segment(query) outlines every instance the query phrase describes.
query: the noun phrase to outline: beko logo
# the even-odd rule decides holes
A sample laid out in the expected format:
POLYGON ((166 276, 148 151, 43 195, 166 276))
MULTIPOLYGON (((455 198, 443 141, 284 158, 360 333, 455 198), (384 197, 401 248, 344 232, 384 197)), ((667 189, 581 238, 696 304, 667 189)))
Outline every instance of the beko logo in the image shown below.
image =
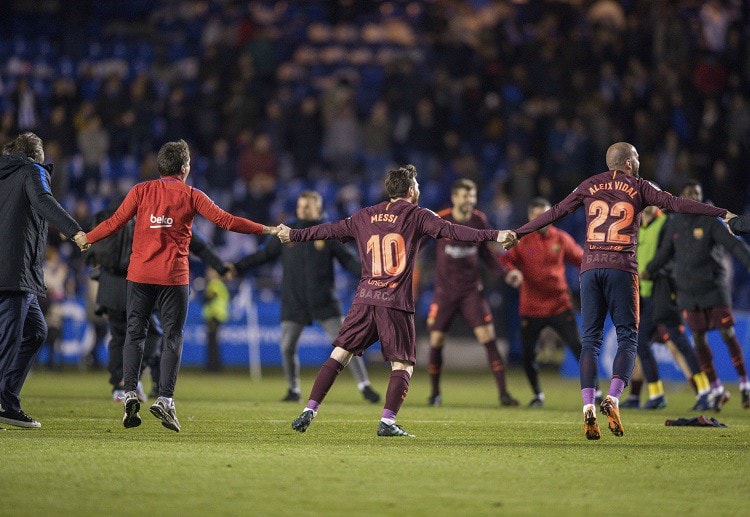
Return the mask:
POLYGON ((173 219, 166 216, 154 216, 153 213, 150 217, 150 221, 151 223, 150 228, 168 228, 172 227, 173 219))

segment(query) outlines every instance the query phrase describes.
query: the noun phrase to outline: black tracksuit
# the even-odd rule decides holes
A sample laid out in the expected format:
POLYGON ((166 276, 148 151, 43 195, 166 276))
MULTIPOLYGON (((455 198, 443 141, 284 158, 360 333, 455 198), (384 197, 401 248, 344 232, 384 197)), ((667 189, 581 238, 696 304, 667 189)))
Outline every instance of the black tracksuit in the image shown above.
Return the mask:
POLYGON ((47 333, 47 329, 37 297, 46 295, 43 277, 43 261, 46 250, 48 230, 48 221, 67 237, 71 237, 82 229, 59 204, 53 197, 50 190, 51 166, 38 165, 23 154, 13 154, 0 157, 0 235, 3 241, 0 251, 0 402, 5 412, 20 411, 20 391, 47 333))
POLYGON ((729 221, 729 226, 734 233, 738 235, 750 233, 750 214, 739 216, 734 218, 729 221))
MULTIPOLYGON (((334 264, 333 258, 337 259, 347 270, 357 277, 361 276, 361 265, 355 252, 338 240, 281 243, 277 237, 270 237, 261 249, 237 262, 235 266, 239 274, 243 274, 253 267, 275 260, 281 255, 283 271, 281 298, 281 321, 293 321, 307 326, 314 320, 322 321, 342 314, 340 302, 335 291, 334 264)), ((322 220, 306 221, 296 219, 287 224, 291 229, 307 228, 322 223, 322 220)))
POLYGON ((646 268, 653 276, 674 256, 673 276, 677 289, 677 304, 681 309, 692 311, 721 306, 731 306, 731 300, 727 274, 723 259, 725 249, 737 258, 746 268, 750 269, 750 248, 741 240, 732 236, 722 222, 718 219, 706 216, 676 213, 671 215, 664 228, 664 236, 654 258, 646 268))

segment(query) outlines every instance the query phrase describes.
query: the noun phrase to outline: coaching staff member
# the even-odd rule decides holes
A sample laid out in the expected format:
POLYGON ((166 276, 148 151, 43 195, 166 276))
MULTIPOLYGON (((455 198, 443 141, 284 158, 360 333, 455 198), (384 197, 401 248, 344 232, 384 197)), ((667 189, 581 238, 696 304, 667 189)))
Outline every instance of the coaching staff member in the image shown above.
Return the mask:
MULTIPOLYGON (((127 325, 126 305, 127 291, 127 274, 131 256, 135 224, 132 219, 122 229, 92 245, 87 259, 90 264, 100 268, 99 283, 96 300, 98 314, 106 314, 109 324, 110 333, 108 369, 113 392, 113 400, 120 402, 124 401, 123 373, 123 347, 125 342, 127 325)), ((154 384, 153 396, 158 397, 158 388, 161 330, 152 317, 149 323, 144 351, 144 359, 141 369, 145 368, 146 362, 151 367, 154 384)), ((197 233, 193 231, 188 250, 223 275, 229 271, 211 245, 202 239, 197 233)), ((116 204, 95 215, 94 225, 97 225, 111 216, 122 200, 117 200, 116 204)), ((144 399, 139 393, 139 399, 145 403, 144 399)))
POLYGON ((82 249, 88 246, 85 235, 80 226, 59 204, 52 196, 50 185, 52 165, 43 166, 44 154, 42 140, 33 133, 27 132, 8 142, 2 149, 0 160, 0 234, 4 242, 20 240, 20 245, 6 244, 0 248, 0 405, 0 423, 29 428, 38 428, 42 425, 22 411, 19 396, 25 380, 47 335, 47 326, 38 302, 38 296, 45 296, 42 264, 47 244, 48 220, 65 236, 72 237, 82 249))
POLYGON ((230 214, 220 209, 202 192, 187 185, 185 181, 190 171, 190 155, 187 143, 183 140, 163 144, 157 155, 157 163, 161 179, 140 183, 132 188, 112 217, 102 222, 88 234, 88 240, 94 243, 120 230, 131 218, 136 217, 132 249, 127 278, 127 334, 123 349, 123 370, 125 395, 123 424, 127 429, 141 424, 136 388, 141 369, 148 322, 156 307, 163 330, 163 348, 160 363, 159 397, 149 410, 169 429, 180 432, 180 425, 176 415, 173 395, 178 375, 183 343, 183 328, 188 310, 189 276, 188 253, 194 215, 200 214, 224 229, 247 234, 277 234, 278 230, 230 214))
MULTIPOLYGON (((334 259, 357 278, 361 275, 361 266, 357 255, 339 240, 306 242, 282 244, 279 239, 271 238, 260 250, 242 259, 235 264, 236 271, 243 275, 256 266, 281 258, 283 269, 281 300, 281 347, 283 369, 288 385, 288 391, 282 402, 300 402, 300 366, 297 351, 298 342, 304 327, 317 320, 329 336, 334 340, 340 329, 343 321, 341 305, 335 290, 334 259)), ((295 229, 308 228, 323 222, 323 207, 321 195, 314 191, 304 191, 298 196, 295 219, 289 223, 289 227, 295 229)), ((349 365, 364 398, 375 404, 380 400, 380 395, 372 389, 364 361, 361 357, 354 357, 349 365)))

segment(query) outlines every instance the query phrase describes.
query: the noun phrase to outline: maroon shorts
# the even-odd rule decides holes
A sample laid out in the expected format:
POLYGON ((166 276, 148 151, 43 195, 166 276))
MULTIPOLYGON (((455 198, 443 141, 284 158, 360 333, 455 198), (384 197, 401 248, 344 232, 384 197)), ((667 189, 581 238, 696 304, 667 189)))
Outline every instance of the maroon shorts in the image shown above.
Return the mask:
POLYGON ((439 295, 435 296, 429 310, 428 319, 428 330, 435 331, 446 332, 450 326, 457 312, 460 311, 466 321, 472 329, 492 323, 492 315, 488 304, 481 291, 474 290, 461 297, 451 298, 439 295))
POLYGON ((704 333, 710 330, 725 329, 735 325, 734 317, 731 308, 727 306, 719 306, 710 308, 692 311, 684 310, 683 315, 692 332, 704 333))
POLYGON ((380 306, 361 304, 353 304, 346 316, 337 337, 333 342, 333 346, 342 348, 360 357, 368 347, 380 339, 382 355, 386 361, 400 360, 415 363, 415 351, 416 335, 414 323, 414 314, 396 309, 380 306))

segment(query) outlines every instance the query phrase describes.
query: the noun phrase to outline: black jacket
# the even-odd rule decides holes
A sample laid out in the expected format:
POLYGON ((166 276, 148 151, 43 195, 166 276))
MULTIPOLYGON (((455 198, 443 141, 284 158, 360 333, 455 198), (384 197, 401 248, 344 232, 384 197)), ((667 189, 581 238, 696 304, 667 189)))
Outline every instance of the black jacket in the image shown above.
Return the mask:
MULTIPOLYGON (((335 291, 334 266, 334 257, 345 268, 358 278, 361 274, 361 266, 356 252, 338 240, 281 243, 279 239, 273 236, 268 239, 263 247, 256 252, 235 263, 238 273, 243 274, 253 267, 276 260, 280 255, 282 262, 281 320, 295 322, 306 325, 315 320, 323 320, 342 315, 340 303, 335 291)), ((301 229, 320 224, 322 220, 310 221, 303 221, 295 219, 287 225, 294 229, 301 229)))
POLYGON ((750 214, 746 215, 740 216, 734 218, 729 221, 729 226, 736 235, 750 233, 750 214))
POLYGON ((48 221, 68 238, 82 230, 78 223, 67 213, 53 197, 50 188, 51 170, 53 166, 41 166, 22 154, 12 154, 0 157, 0 235, 3 241, 0 251, 0 291, 19 291, 44 296, 46 291, 43 276, 43 260, 45 256, 48 231, 48 221))
POLYGON ((676 213, 671 215, 664 228, 664 237, 654 258, 646 269, 653 275, 674 256, 673 276, 677 290, 677 302, 680 309, 692 310, 705 309, 718 306, 731 306, 731 299, 726 268, 723 261, 725 249, 737 258, 746 268, 750 269, 750 248, 741 240, 732 236, 722 222, 718 219, 706 216, 676 213))

